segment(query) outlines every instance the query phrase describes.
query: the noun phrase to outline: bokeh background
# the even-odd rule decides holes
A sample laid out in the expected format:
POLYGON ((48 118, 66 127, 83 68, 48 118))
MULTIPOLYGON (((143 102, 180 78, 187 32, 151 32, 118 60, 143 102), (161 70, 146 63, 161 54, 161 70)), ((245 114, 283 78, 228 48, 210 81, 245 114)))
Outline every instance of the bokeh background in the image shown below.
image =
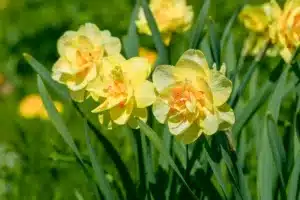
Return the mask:
MULTIPOLYGON (((56 41, 66 30, 75 29, 85 22, 92 22, 96 24, 102 29, 109 29, 113 35, 121 38, 126 33, 135 0, 51 0, 0 0, 0 199, 44 199, 74 199, 83 196, 87 199, 92 199, 91 187, 68 149, 56 131, 48 120, 38 118, 28 119, 20 114, 19 108, 21 100, 28 95, 37 93, 36 80, 36 75, 22 57, 23 52, 29 53, 50 69, 57 58, 56 41)), ((218 26, 218 30, 222 30, 236 8, 241 4, 241 0, 212 0, 210 15, 218 26)), ((109 138, 120 152, 127 165, 134 171, 135 166, 129 138, 121 129, 118 134, 107 134, 109 138)), ((63 105, 63 115, 73 135, 83 154, 85 149, 81 127, 76 122, 78 117, 69 106, 63 105)), ((115 175, 114 169, 110 160, 105 156, 105 149, 97 145, 101 160, 109 174, 115 175)), ((233 37, 238 49, 241 44, 242 38, 247 34, 237 22, 233 29, 233 37)), ((192 5, 196 17, 203 2, 199 0, 188 0, 188 4, 192 5)), ((143 43, 149 48, 154 48, 150 38, 144 36, 143 43)), ((253 3, 261 3, 263 0, 247 1, 253 3)), ((118 186, 118 181, 108 177, 113 182, 118 186)), ((32 109, 37 105, 32 102, 32 109)))

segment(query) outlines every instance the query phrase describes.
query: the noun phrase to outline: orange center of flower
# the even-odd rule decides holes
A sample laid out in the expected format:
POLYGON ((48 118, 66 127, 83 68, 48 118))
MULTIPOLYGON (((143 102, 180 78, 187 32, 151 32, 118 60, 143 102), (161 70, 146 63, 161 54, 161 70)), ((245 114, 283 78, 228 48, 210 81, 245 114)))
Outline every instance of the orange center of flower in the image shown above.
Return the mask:
POLYGON ((170 108, 171 113, 183 111, 187 111, 187 103, 189 103, 196 108, 198 108, 204 106, 204 92, 195 90, 193 87, 186 85, 182 86, 180 86, 174 87, 171 91, 171 96, 169 104, 171 109, 170 108))
POLYGON ((125 105, 127 97, 127 89, 125 83, 121 81, 115 81, 107 87, 107 91, 109 96, 112 97, 119 99, 121 99, 119 105, 121 108, 125 107, 125 105))

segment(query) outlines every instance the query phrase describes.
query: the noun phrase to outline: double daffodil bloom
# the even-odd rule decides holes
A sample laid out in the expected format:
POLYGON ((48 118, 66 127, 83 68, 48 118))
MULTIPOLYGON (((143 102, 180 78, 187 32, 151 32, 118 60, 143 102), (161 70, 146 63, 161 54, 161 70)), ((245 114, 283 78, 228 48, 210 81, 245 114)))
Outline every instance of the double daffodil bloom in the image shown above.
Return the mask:
POLYGON ((206 60, 202 52, 198 50, 187 50, 182 56, 177 63, 175 67, 166 65, 158 66, 153 73, 153 82, 158 94, 157 100, 153 103, 153 114, 160 123, 167 123, 170 131, 174 135, 180 140, 187 144, 193 142, 203 133, 208 135, 212 135, 219 130, 226 130, 231 128, 235 121, 234 114, 232 110, 226 103, 232 91, 232 82, 224 76, 225 70, 223 66, 220 71, 209 68, 206 60))
MULTIPOLYGON (((166 45, 169 45, 171 38, 172 33, 177 32, 184 32, 188 30, 191 26, 192 21, 194 13, 192 7, 187 5, 186 0, 151 0, 149 6, 157 23, 160 32, 166 45)), ((151 31, 148 25, 143 9, 141 9, 139 14, 139 18, 136 22, 139 32, 144 34, 151 35, 151 31)))
POLYGON ((133 128, 138 128, 138 124, 136 118, 140 118, 143 122, 147 120, 147 107, 153 104, 156 98, 153 83, 147 80, 147 78, 151 71, 151 66, 146 58, 137 57, 127 60, 119 54, 115 56, 110 56, 103 59, 103 66, 100 74, 94 82, 88 85, 87 89, 95 100, 100 102, 100 106, 93 110, 94 113, 100 113, 99 120, 102 125, 108 117, 108 123, 111 127, 112 122, 119 125, 123 125, 127 123, 133 128))
MULTIPOLYGON (((244 55, 251 55, 255 56, 267 45, 270 40, 270 31, 271 33, 270 27, 273 22, 277 20, 280 9, 277 4, 272 1, 271 2, 253 6, 251 5, 246 5, 243 9, 239 15, 239 18, 246 28, 250 30, 251 32, 248 37, 245 41, 243 52, 244 55)), ((267 50, 267 56, 275 56, 278 54, 278 50, 274 45, 267 50)))
MULTIPOLYGON (((300 41, 300 0, 289 0, 285 3, 283 11, 281 9, 280 11, 276 13, 279 20, 272 24, 272 31, 271 35, 274 43, 278 43, 278 44, 280 48, 280 53, 281 55, 287 63, 289 63, 295 50, 299 45, 300 41)), ((275 0, 273 4, 276 4, 275 0)))
MULTIPOLYGON (((19 114, 23 117, 28 119, 39 118, 44 119, 44 120, 48 119, 48 115, 46 110, 44 107, 42 100, 40 96, 36 94, 32 94, 25 97, 25 98, 21 100, 19 107, 19 114)), ((56 101, 54 101, 54 104, 56 108, 59 112, 63 112, 63 106, 60 102, 56 101)))
POLYGON ((85 89, 88 84, 97 77, 98 72, 101 67, 103 57, 119 54, 121 50, 121 44, 119 39, 115 37, 112 37, 109 31, 100 31, 96 25, 88 23, 80 27, 78 31, 67 31, 58 41, 57 47, 60 58, 58 60, 54 65, 52 70, 53 72, 52 76, 54 80, 66 85, 70 90, 71 95, 73 99, 80 102, 84 100, 85 94, 85 89))

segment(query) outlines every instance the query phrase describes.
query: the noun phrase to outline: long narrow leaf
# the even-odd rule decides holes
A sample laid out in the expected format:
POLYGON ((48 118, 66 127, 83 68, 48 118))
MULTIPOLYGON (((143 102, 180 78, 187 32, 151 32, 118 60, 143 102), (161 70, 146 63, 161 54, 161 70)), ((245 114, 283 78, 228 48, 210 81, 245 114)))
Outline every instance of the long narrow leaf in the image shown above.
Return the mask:
POLYGON ((219 164, 215 161, 214 161, 213 157, 213 153, 211 147, 209 145, 207 140, 205 138, 204 143, 205 147, 204 150, 207 160, 217 180, 218 184, 219 184, 226 199, 230 198, 229 197, 229 195, 226 189, 225 182, 221 172, 221 168, 219 164))
POLYGON ((146 0, 141 0, 141 4, 144 11, 145 15, 146 18, 151 31, 153 40, 159 55, 159 64, 168 64, 168 53, 166 48, 164 44, 160 33, 154 17, 152 13, 146 0))
POLYGON ((221 49, 219 36, 216 30, 216 26, 214 22, 211 19, 210 21, 209 27, 210 45, 212 54, 214 62, 217 66, 219 68, 221 64, 220 62, 221 56, 221 49))
POLYGON ((37 82, 39 91, 43 102, 48 113, 50 119, 57 130, 61 135, 64 140, 69 146, 72 150, 73 152, 80 161, 82 164, 83 162, 83 161, 72 137, 62 118, 56 109, 50 96, 49 95, 47 90, 40 76, 38 74, 37 82))
POLYGON ((138 119, 138 123, 140 127, 143 132, 150 140, 158 151, 165 156, 165 158, 176 173, 180 179, 183 184, 187 189, 190 193, 191 195, 194 199, 198 199, 184 179, 176 165, 172 158, 166 149, 163 147, 162 142, 155 132, 146 124, 143 121, 139 120, 138 119))
POLYGON ((285 183, 283 173, 283 168, 286 167, 284 164, 286 161, 286 157, 285 152, 281 139, 277 130, 277 125, 271 115, 268 115, 267 118, 267 128, 268 138, 270 145, 274 161, 279 174, 280 180, 283 187, 285 187, 285 183))
POLYGON ((297 194, 299 191, 298 187, 299 183, 300 171, 300 152, 299 150, 296 161, 294 164, 294 166, 291 174, 290 177, 288 184, 287 191, 288 196, 288 200, 293 200, 297 199, 297 194))
POLYGON ((205 0, 205 1, 199 13, 195 24, 192 31, 192 37, 190 42, 190 46, 188 46, 192 49, 196 49, 199 45, 204 35, 202 34, 205 24, 209 10, 210 6, 210 0, 205 0))
POLYGON ((237 17, 241 10, 244 5, 244 4, 240 6, 234 11, 234 12, 230 19, 227 23, 223 32, 221 39, 221 49, 223 49, 227 39, 228 39, 229 35, 230 35, 230 31, 237 17))
POLYGON ((89 152, 90 159, 94 170, 97 183, 99 188, 105 199, 110 200, 110 199, 114 199, 113 196, 112 190, 105 176, 104 170, 103 169, 97 158, 96 154, 91 144, 91 143, 88 131, 88 127, 87 122, 84 122, 85 131, 86 141, 89 152))
POLYGON ((130 57, 138 56, 139 43, 138 36, 137 32, 136 27, 135 21, 138 15, 139 9, 139 5, 138 0, 133 10, 131 18, 130 23, 128 30, 127 35, 123 37, 123 45, 125 52, 127 58, 132 58, 130 57))
POLYGON ((121 158, 118 152, 112 144, 92 122, 88 120, 88 119, 75 102, 73 102, 73 104, 76 109, 83 119, 86 119, 89 127, 93 132, 97 138, 99 142, 101 142, 106 151, 110 156, 110 157, 114 163, 118 171, 124 187, 126 191, 127 198, 130 199, 136 199, 136 193, 135 186, 127 168, 125 164, 121 158))
POLYGON ((238 113, 237 114, 237 118, 236 116, 237 122, 234 124, 233 129, 233 135, 237 138, 239 134, 244 127, 249 121, 257 110, 264 104, 275 87, 275 86, 273 83, 269 82, 268 83, 264 85, 262 89, 258 92, 258 95, 252 98, 249 102, 249 104, 238 113))
POLYGON ((26 53, 23 54, 23 55, 26 60, 32 67, 49 86, 59 95, 65 100, 68 101, 70 100, 70 97, 66 88, 53 80, 50 73, 46 68, 45 66, 44 66, 40 63, 34 58, 30 55, 26 53))

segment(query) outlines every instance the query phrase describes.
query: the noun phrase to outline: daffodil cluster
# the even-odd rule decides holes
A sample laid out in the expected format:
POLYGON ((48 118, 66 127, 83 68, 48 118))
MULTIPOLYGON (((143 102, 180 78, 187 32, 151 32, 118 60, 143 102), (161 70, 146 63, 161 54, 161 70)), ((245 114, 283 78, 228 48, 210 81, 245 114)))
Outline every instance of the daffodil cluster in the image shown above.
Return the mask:
POLYGON ((226 103, 231 93, 232 83, 225 75, 225 66, 221 67, 221 71, 209 67, 202 52, 197 50, 189 50, 184 53, 175 66, 162 65, 155 68, 152 77, 153 82, 148 80, 153 68, 147 57, 134 57, 126 60, 120 53, 121 46, 118 38, 112 37, 108 31, 100 31, 94 24, 86 24, 77 31, 67 31, 58 42, 58 49, 60 57, 53 67, 53 78, 68 87, 75 101, 82 101, 89 97, 93 98, 100 105, 91 111, 98 114, 99 122, 109 128, 113 128, 113 124, 120 125, 128 124, 132 128, 139 128, 137 119, 147 122, 148 114, 148 107, 153 106, 153 114, 160 123, 167 123, 171 133, 185 143, 190 143, 197 139, 202 133, 209 135, 213 134, 219 130, 225 130, 230 129, 235 120, 233 111, 226 103))
POLYGON ((276 55, 280 54, 285 61, 289 63, 295 50, 299 46, 300 38, 300 0, 287 0, 282 10, 275 0, 271 0, 270 2, 259 6, 252 6, 248 5, 244 8, 240 14, 240 19, 249 30, 253 31, 253 34, 246 40, 245 51, 246 52, 253 55, 257 54, 259 50, 263 48, 267 41, 271 41, 273 46, 269 51, 269 55, 276 55))
MULTIPOLYGON (((151 0, 149 6, 152 12, 158 26, 160 32, 166 45, 169 45, 171 39, 172 33, 179 32, 184 32, 188 30, 191 26, 192 21, 194 15, 192 7, 187 5, 186 0, 151 0)), ((139 14, 139 18, 136 22, 139 32, 144 34, 151 35, 151 31, 148 25, 143 9, 141 7, 139 14)))

